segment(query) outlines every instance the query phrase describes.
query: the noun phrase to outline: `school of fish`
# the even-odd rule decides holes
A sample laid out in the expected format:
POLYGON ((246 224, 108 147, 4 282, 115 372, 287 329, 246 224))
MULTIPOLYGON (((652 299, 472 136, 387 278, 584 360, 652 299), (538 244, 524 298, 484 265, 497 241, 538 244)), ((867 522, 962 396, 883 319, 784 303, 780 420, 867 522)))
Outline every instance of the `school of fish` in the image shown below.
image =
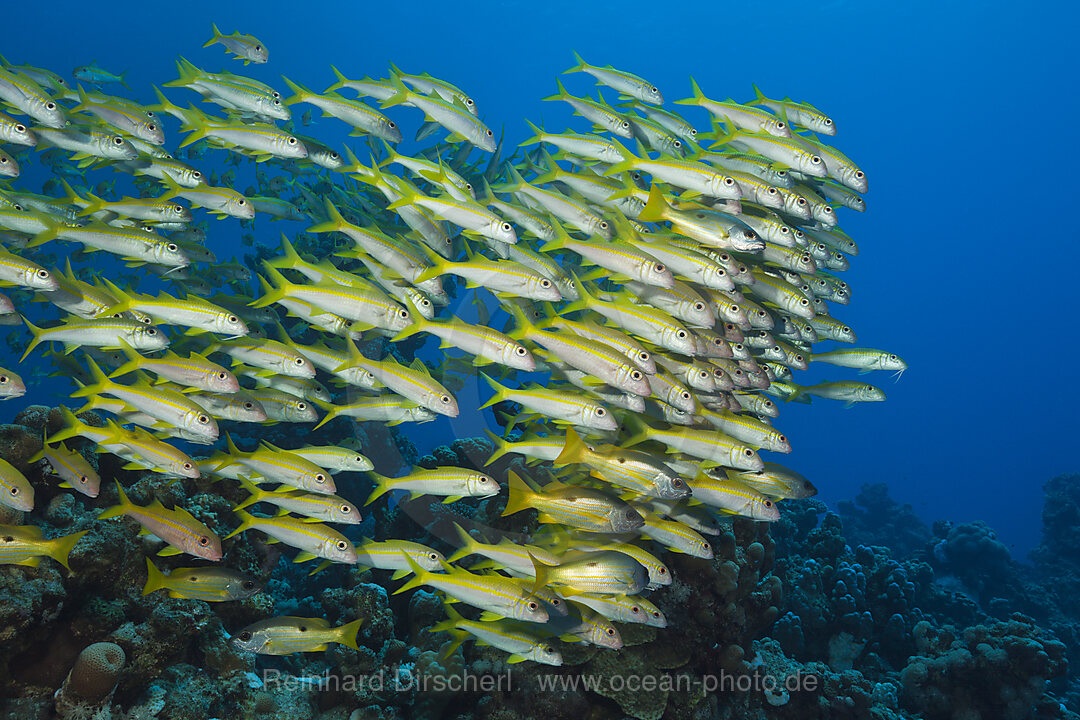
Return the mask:
MULTIPOLYGON (((222 538, 183 508, 134 504, 117 481, 118 502, 99 518, 128 517, 164 544, 159 556, 184 555, 202 563, 165 572, 149 557, 145 591, 213 602, 241 600, 261 590, 261 583, 227 567, 228 548, 253 531, 297 549, 296 561, 370 566, 408 580, 394 592, 426 585, 459 602, 433 630, 452 633, 451 649, 469 638, 505 650, 511 662, 562 663, 556 639, 622 647, 615 621, 665 627, 668 620, 642 592, 661 590, 673 580, 662 556, 671 551, 708 559, 723 517, 778 520, 777 502, 816 494, 809 480, 759 453, 790 453, 794 447, 776 425, 783 402, 828 398, 851 404, 885 399, 876 386, 848 379, 801 386, 792 377, 815 362, 863 371, 907 369, 895 353, 855 346, 855 332, 833 313, 851 300, 852 288, 840 277, 859 247, 838 225, 836 207, 865 212, 866 174, 832 144, 835 122, 811 104, 755 94, 748 102, 712 99, 691 79, 692 96, 667 105, 661 90, 637 75, 577 59, 566 81, 592 77, 600 91, 574 95, 559 80, 549 101, 568 104, 582 121, 577 131, 555 132, 530 124, 533 136, 511 153, 483 120, 475 100, 447 81, 390 67, 389 78, 351 80, 334 67, 335 83, 320 93, 284 77, 290 96, 243 74, 205 71, 183 57, 151 106, 112 93, 126 78, 93 65, 75 69, 73 84, 50 70, 3 61, 0 70, 0 280, 13 291, 0 297, 0 322, 26 324, 23 364, 46 357, 77 384, 63 430, 50 436, 38 457, 63 486, 93 500, 103 482, 79 448, 118 455, 132 468, 177 480, 211 477, 243 488, 250 498, 235 508, 237 527, 222 538), (397 425, 459 415, 456 393, 476 373, 505 432, 491 458, 523 457, 505 479, 464 467, 415 468, 400 477, 382 477, 355 444, 238 447, 227 430, 241 423, 296 423, 298 438, 336 417, 397 425), (527 539, 457 526, 450 558, 428 545, 393 538, 355 542, 343 532, 392 490, 446 501, 506 495, 505 516, 537 510, 540 529, 527 539), (215 236, 237 230, 213 218, 238 218, 251 245, 256 224, 268 219, 305 223, 258 272, 214 256, 215 236), (381 336, 390 345, 420 334, 438 339, 433 365, 362 355, 357 342, 381 336), (374 488, 365 500, 337 496, 338 473, 369 473, 374 488), (322 112, 321 126, 359 138, 349 149, 301 133, 313 123, 310 107, 322 112), (48 173, 42 195, 20 185, 21 165, 48 173), (255 163, 256 184, 243 194, 231 187, 246 163, 255 163), (400 149, 406 130, 417 132, 411 156, 400 149), (102 412, 104 427, 77 416, 86 409, 102 412), (169 288, 154 295, 136 291, 137 281, 169 288), (45 263, 47 248, 66 258, 62 268, 45 263), (196 169, 212 159, 223 174, 196 169), (819 340, 847 345, 818 351, 819 340), (480 610, 474 620, 454 608, 480 610)), ((231 642, 253 653, 287 654, 355 644, 362 618, 337 628, 320 618, 280 617, 237 630, 231 642)), ((83 533, 48 540, 30 522, 0 526, 0 563, 36 566, 46 556, 63 564, 83 533)), ((34 489, 17 468, 0 460, 0 503, 34 518, 34 489)), ((215 25, 211 39, 246 64, 268 62, 267 46, 248 34, 223 35, 215 25)), ((0 395, 14 399, 27 391, 17 372, 0 368, 0 395)))

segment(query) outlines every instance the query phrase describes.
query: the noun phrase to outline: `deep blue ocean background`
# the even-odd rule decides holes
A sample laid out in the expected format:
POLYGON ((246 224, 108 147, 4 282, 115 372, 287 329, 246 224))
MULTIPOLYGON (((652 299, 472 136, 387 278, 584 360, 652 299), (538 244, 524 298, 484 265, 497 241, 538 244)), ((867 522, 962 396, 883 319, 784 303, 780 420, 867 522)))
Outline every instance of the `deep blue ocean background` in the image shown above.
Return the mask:
MULTIPOLYGON (((810 101, 832 116, 839 131, 834 143, 868 173, 867 214, 840 210, 841 226, 859 242, 862 251, 844 277, 854 286, 853 302, 834 313, 857 331, 860 345, 885 348, 904 356, 911 368, 897 384, 881 373, 867 378, 887 391, 888 402, 845 409, 837 402, 785 406, 779 424, 795 447, 785 462, 813 480, 829 504, 852 497, 865 482, 886 482, 893 497, 912 504, 923 519, 986 520, 1019 558, 1037 542, 1044 480, 1077 469, 1078 390, 1071 372, 1080 351, 1074 324, 1080 240, 1071 213, 1080 194, 1074 121, 1080 106, 1074 75, 1076 10, 1059 2, 1034 10, 1013 3, 767 3, 668 5, 653 3, 381 3, 189 2, 181 4, 118 2, 101 5, 56 0, 16 21, 8 17, 0 52, 12 62, 42 66, 64 74, 92 61, 127 76, 138 100, 153 102, 152 86, 176 78, 175 59, 181 54, 201 67, 249 74, 284 91, 281 74, 319 91, 334 82, 331 63, 349 77, 385 77, 390 61, 408 72, 429 72, 459 85, 477 101, 483 119, 513 145, 529 136, 525 118, 560 131, 569 120, 568 107, 543 101, 577 49, 592 64, 609 64, 644 76, 660 87, 668 101, 689 96, 690 73, 710 97, 750 100, 754 82, 768 94, 810 101), (237 29, 258 36, 271 51, 270 64, 244 67, 217 46, 201 50, 213 20, 226 33, 237 29)), ((422 453, 456 436, 479 434, 479 415, 465 412, 453 428, 444 419, 409 433, 422 453)), ((0 421, 9 421, 28 402, 58 403, 71 387, 42 380, 27 397, 0 406, 0 421)), ((209 243, 223 260, 241 251, 238 222, 214 221, 209 243)), ((283 223, 263 224, 258 239, 276 247, 283 223)), ((49 361, 37 354, 15 369, 27 379, 49 361)), ((585 75, 562 76, 573 93, 593 90, 585 75)), ((849 379, 851 370, 815 371, 796 378, 849 379)), ((686 108, 701 130, 709 127, 704 109, 686 108)), ((421 120, 415 110, 403 110, 409 136, 421 120)), ((483 400, 467 391, 458 396, 464 407, 483 400)), ((195 94, 177 89, 169 97, 194 102, 195 94)), ((178 124, 170 123, 168 146, 175 147, 178 124)))

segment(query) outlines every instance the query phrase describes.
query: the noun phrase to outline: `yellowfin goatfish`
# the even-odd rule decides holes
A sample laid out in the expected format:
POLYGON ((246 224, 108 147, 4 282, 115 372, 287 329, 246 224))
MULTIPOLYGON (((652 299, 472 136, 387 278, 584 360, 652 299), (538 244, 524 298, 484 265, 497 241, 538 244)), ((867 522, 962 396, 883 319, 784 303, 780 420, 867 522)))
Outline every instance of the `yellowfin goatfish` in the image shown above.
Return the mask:
POLYGON ((226 568, 205 567, 201 568, 177 568, 164 575, 147 557, 148 578, 141 594, 146 595, 159 590, 165 590, 171 598, 199 600, 207 602, 225 602, 243 600, 261 591, 262 584, 240 572, 226 568))
POLYGON ((411 541, 397 540, 376 541, 365 538, 356 548, 358 564, 385 570, 393 570, 392 578, 396 580, 409 574, 410 568, 407 558, 427 570, 434 572, 441 572, 446 559, 441 553, 425 545, 411 541))
MULTIPOLYGON (((430 632, 449 631, 472 635, 480 642, 510 653, 507 662, 512 664, 531 660, 545 665, 561 666, 563 662, 561 654, 550 644, 541 637, 530 633, 531 629, 521 624, 515 625, 501 621, 481 622, 466 620, 451 607, 447 606, 448 620, 436 624, 429 628, 430 632)), ((455 646, 462 641, 460 636, 455 642, 455 646)))
MULTIPOLYGON (((536 585, 542 587, 548 585, 564 586, 572 590, 604 594, 635 594, 645 588, 648 576, 644 567, 631 557, 616 551, 585 552, 573 557, 563 557, 557 566, 549 566, 536 559, 535 566, 536 585)), ((564 597, 572 594, 565 590, 559 590, 564 597)))
POLYGON ((660 498, 679 499, 689 497, 691 492, 685 480, 662 461, 644 453, 624 449, 610 445, 588 446, 572 428, 568 428, 563 449, 552 463, 556 467, 572 464, 585 464, 594 477, 628 489, 634 492, 660 498))
POLYGON ((0 400, 5 400, 23 396, 26 392, 26 387, 24 381, 16 374, 4 368, 0 368, 0 400))
POLYGON ((151 385, 143 379, 132 385, 124 385, 109 380, 93 360, 87 357, 93 383, 82 387, 72 393, 72 397, 86 397, 101 394, 112 396, 160 421, 213 441, 218 437, 218 424, 200 406, 174 390, 151 385))
POLYGON ((249 498, 235 507, 242 509, 257 503, 268 503, 277 506, 284 512, 296 513, 312 520, 344 524, 360 524, 361 514, 352 503, 338 496, 313 493, 307 493, 291 490, 287 492, 262 490, 249 480, 241 476, 239 481, 244 490, 249 493, 249 498))
POLYGON ((486 474, 461 468, 441 467, 430 470, 420 469, 407 476, 396 478, 391 478, 371 473, 377 485, 365 502, 367 506, 383 494, 392 490, 407 490, 413 498, 425 495, 433 495, 445 498, 444 502, 452 502, 465 497, 489 497, 499 493, 500 487, 496 481, 486 474))
POLYGON ((238 31, 230 35, 223 35, 214 23, 212 25, 213 36, 202 47, 208 47, 216 43, 222 44, 227 50, 235 55, 237 59, 243 60, 245 65, 252 63, 266 63, 268 59, 268 51, 264 44, 253 36, 242 34, 238 31))
POLYGON ((118 482, 116 485, 120 500, 118 505, 104 511, 98 519, 104 519, 127 516, 137 521, 143 528, 143 534, 153 535, 169 545, 158 554, 164 556, 185 553, 216 562, 222 558, 221 540, 202 523, 195 518, 186 510, 181 508, 169 510, 156 500, 147 506, 139 506, 132 503, 125 494, 122 487, 118 482))
POLYGON ((288 655, 300 652, 314 652, 326 650, 331 643, 342 644, 357 650, 356 636, 363 622, 362 618, 338 627, 331 627, 328 621, 322 618, 279 617, 261 621, 248 626, 230 638, 230 645, 239 651, 270 655, 288 655))
POLYGON ((594 532, 617 533, 632 531, 642 526, 642 517, 632 506, 614 496, 588 488, 551 483, 542 488, 532 487, 514 473, 509 472, 509 495, 503 517, 528 509, 539 510, 539 520, 543 523, 559 523, 594 532))
POLYGON ((604 67, 589 65, 574 51, 574 58, 578 64, 565 73, 584 72, 591 75, 597 79, 598 83, 612 88, 623 94, 646 103, 659 105, 663 103, 663 96, 659 89, 642 78, 627 72, 614 69, 610 66, 604 67))
POLYGON ((542 623, 547 621, 548 615, 539 598, 505 577, 494 575, 478 575, 443 563, 443 574, 425 570, 406 553, 405 557, 414 576, 393 593, 398 594, 414 587, 428 586, 445 593, 449 596, 483 610, 482 618, 492 618, 505 617, 542 623))
POLYGON ((71 451, 62 442, 55 446, 48 445, 48 438, 44 438, 43 450, 29 458, 29 463, 44 459, 53 473, 62 479, 60 486, 72 488, 88 497, 94 498, 98 496, 100 485, 100 478, 97 472, 81 453, 71 451))
POLYGON ((481 374, 495 392, 494 396, 480 407, 481 409, 507 400, 519 403, 533 412, 561 423, 602 430, 615 430, 618 426, 612 412, 603 404, 584 397, 557 391, 544 389, 539 386, 527 387, 519 390, 503 386, 488 376, 481 374))
POLYGON ((34 508, 34 489, 22 473, 5 460, 0 459, 0 503, 16 510, 28 512, 34 508))
POLYGON ((793 392, 786 396, 785 400, 798 400, 808 395, 812 395, 824 398, 843 401, 849 407, 856 403, 863 402, 879 402, 885 400, 885 392, 872 385, 850 381, 832 381, 804 387, 794 386, 793 392))
POLYGON ((288 515, 271 518, 256 517, 242 510, 235 510, 236 514, 241 521, 241 525, 224 539, 228 539, 248 530, 258 530, 277 540, 300 550, 293 562, 299 563, 309 561, 319 557, 338 563, 357 564, 357 555, 354 546, 342 535, 328 526, 316 523, 310 523, 288 515))
POLYGON ((241 452, 233 442, 231 436, 226 435, 227 452, 215 455, 212 459, 217 461, 217 470, 238 464, 261 476, 299 489, 331 495, 336 489, 332 476, 322 468, 301 456, 266 444, 250 452, 241 452))

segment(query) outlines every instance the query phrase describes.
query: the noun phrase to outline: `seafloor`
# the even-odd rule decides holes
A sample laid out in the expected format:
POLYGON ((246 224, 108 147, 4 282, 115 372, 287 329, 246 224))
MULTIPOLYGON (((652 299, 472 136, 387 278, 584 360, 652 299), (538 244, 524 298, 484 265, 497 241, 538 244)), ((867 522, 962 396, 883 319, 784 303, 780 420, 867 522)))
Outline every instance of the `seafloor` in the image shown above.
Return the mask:
MULTIPOLYGON (((88 530, 70 557, 71 573, 49 560, 36 567, 0 566, 0 717, 21 720, 53 718, 140 719, 390 720, 396 718, 487 718, 502 720, 712 718, 915 718, 957 720, 1080 717, 1080 684, 1068 664, 1080 659, 1080 475, 1061 476, 1046 482, 1042 544, 1024 561, 1015 558, 984 523, 923 523, 910 508, 890 500, 885 485, 870 485, 834 513, 816 499, 785 505, 780 522, 770 525, 737 518, 714 540, 714 560, 669 554, 674 584, 653 598, 671 623, 664 631, 642 626, 620 626, 626 647, 619 651, 566 643, 563 667, 505 663, 505 653, 469 643, 445 655, 447 635, 425 631, 446 616, 439 596, 422 590, 395 596, 389 573, 336 566, 310 577, 308 566, 291 564, 278 546, 247 541, 229 555, 232 566, 269 580, 261 593, 240 602, 211 604, 143 593, 146 552, 133 520, 96 521, 101 509, 116 501, 112 478, 120 479, 134 501, 182 502, 199 519, 223 535, 235 526, 229 489, 163 481, 149 474, 121 470, 115 457, 88 453, 104 480, 96 502, 60 490, 27 460, 41 447, 42 430, 60 427, 57 411, 34 405, 0 428, 0 453, 36 485, 48 537, 88 530), (257 659, 228 645, 229 634, 257 620, 282 615, 324 617, 333 622, 363 616, 358 651, 337 645, 324 653, 257 659), (69 671, 85 647, 112 642, 122 654, 69 678, 69 671), (95 700, 58 703, 53 694, 64 684, 67 698, 87 696, 95 700), (325 678, 320 682, 285 682, 297 676, 325 678), (461 689, 451 679, 468 677, 474 683, 461 689)), ((377 505, 362 530, 378 538, 452 537, 448 524, 461 514, 499 528, 521 520, 500 517, 505 496, 472 504, 377 505)), ((466 439, 418 459, 418 465, 475 467, 491 454, 484 439, 466 439)), ((385 457, 370 455, 378 468, 416 455, 403 435, 375 426, 362 439, 365 448, 386 447, 385 457)))

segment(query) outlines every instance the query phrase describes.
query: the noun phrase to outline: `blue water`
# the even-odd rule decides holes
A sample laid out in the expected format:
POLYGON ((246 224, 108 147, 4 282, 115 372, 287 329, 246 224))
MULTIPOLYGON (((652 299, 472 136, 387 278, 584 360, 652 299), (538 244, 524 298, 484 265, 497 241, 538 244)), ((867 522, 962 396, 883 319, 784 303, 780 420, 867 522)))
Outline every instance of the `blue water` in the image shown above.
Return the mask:
MULTIPOLYGON (((886 348, 904 356, 911 367, 898 384, 874 375, 889 402, 846 409, 828 401, 785 408, 779 424, 796 446, 789 464, 814 480, 827 502, 852 497, 865 482, 887 482, 894 497, 912 504, 924 519, 987 520, 1017 554, 1037 543, 1042 481, 1076 467, 1077 389, 1070 371, 1080 348, 1072 321, 1079 253, 1069 209, 1080 192, 1073 121, 1080 109, 1072 78, 1075 10, 1058 3, 1037 13, 1013 3, 767 3, 675 5, 652 3, 377 3, 191 2, 180 4, 114 2, 105 7, 54 0, 30 22, 8 26, 0 51, 10 60, 63 72, 92 61, 127 75, 140 100, 153 101, 151 86, 175 78, 174 58, 181 54, 211 71, 224 67, 281 86, 280 73, 318 90, 333 83, 332 63, 349 77, 384 76, 391 60, 408 72, 426 71, 460 85, 475 98, 488 125, 517 142, 528 136, 525 117, 559 131, 570 116, 561 104, 543 103, 576 48, 589 62, 613 64, 650 78, 671 100, 689 95, 689 73, 710 96, 750 99, 752 81, 769 94, 811 101, 835 118, 839 132, 834 142, 867 172, 871 187, 865 216, 841 210, 841 224, 863 249, 845 278, 855 287, 853 303, 835 314, 857 330, 860 345, 886 348), (201 49, 212 23, 257 35, 271 50, 270 64, 244 68, 217 47, 201 49)), ((214 222, 211 246, 239 250, 237 221, 214 222)), ((441 421, 416 438, 422 451, 464 431, 441 421)), ((259 240, 276 245, 280 224, 260 224, 259 240)), ((23 407, 20 399, 1 408, 4 421, 23 407)), ((29 398, 37 402, 51 388, 38 386, 29 398)), ((705 111, 687 110, 705 128, 705 111)), ((588 87, 578 75, 571 89, 588 87)), ((851 377, 843 370, 818 375, 851 377)), ((463 407, 479 401, 462 394, 463 407)))

